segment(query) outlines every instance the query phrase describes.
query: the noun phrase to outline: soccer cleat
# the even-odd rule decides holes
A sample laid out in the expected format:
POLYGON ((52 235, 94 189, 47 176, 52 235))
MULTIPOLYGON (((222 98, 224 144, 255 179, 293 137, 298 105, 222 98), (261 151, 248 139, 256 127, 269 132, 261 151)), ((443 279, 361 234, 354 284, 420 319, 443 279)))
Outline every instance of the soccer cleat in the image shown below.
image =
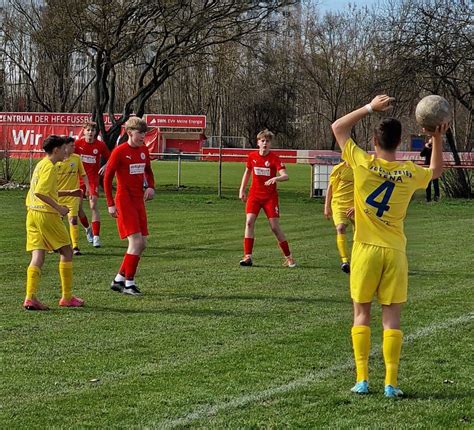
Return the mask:
POLYGON ((40 310, 38 311, 45 310, 49 310, 48 306, 47 306, 39 301, 38 299, 34 298, 32 299, 25 299, 23 306, 26 310, 40 310))
POLYGON ((402 390, 397 387, 393 387, 392 385, 386 385, 384 391, 384 393, 385 397, 390 398, 398 398, 403 397, 404 393, 403 394, 402 390))
POLYGON ((295 260, 290 256, 285 256, 285 261, 284 259, 283 265, 290 268, 293 268, 297 266, 295 260))
POLYGON ((93 246, 96 248, 100 248, 101 246, 100 237, 98 236, 93 236, 93 246))
POLYGON ((252 257, 247 255, 242 258, 239 263, 241 265, 239 266, 249 267, 253 265, 252 257))
POLYGON ((64 307, 82 307, 84 304, 84 300, 78 297, 74 296, 73 296, 69 299, 61 298, 59 302, 59 306, 64 307))
POLYGON ((74 249, 73 247, 73 255, 79 256, 82 255, 81 250, 80 252, 79 248, 75 247, 74 249))
POLYGON ((125 282, 123 281, 115 281, 115 279, 114 279, 111 284, 110 289, 117 292, 123 292, 123 290, 125 287, 125 282))
POLYGON ((345 273, 349 274, 350 272, 350 264, 347 262, 342 262, 340 268, 341 266, 341 270, 345 273))
POLYGON ((89 243, 93 243, 93 238, 92 227, 90 226, 86 228, 85 227, 86 236, 89 243))
POLYGON ((129 286, 125 286, 122 291, 123 294, 135 296, 141 296, 142 294, 141 292, 136 285, 131 285, 129 286))
POLYGON ((352 387, 351 392, 362 395, 364 394, 368 394, 369 392, 369 388, 368 381, 364 380, 359 382, 358 382, 352 387))

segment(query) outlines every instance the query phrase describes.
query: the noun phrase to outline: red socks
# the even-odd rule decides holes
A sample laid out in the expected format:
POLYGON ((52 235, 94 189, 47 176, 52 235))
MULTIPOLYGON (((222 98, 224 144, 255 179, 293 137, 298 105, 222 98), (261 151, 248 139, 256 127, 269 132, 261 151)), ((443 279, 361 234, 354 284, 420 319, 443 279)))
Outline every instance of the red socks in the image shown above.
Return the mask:
POLYGON ((126 253, 123 260, 119 270, 119 274, 123 276, 128 280, 133 280, 136 273, 140 257, 139 255, 135 255, 126 253))
POLYGON ((254 238, 249 238, 245 237, 244 240, 244 255, 251 255, 253 250, 254 240, 254 238))
POLYGON ((100 221, 92 221, 92 228, 93 236, 100 236, 100 221))
POLYGON ((286 257, 291 255, 291 254, 288 243, 287 241, 282 241, 284 242, 279 242, 279 246, 281 249, 283 253, 286 257))

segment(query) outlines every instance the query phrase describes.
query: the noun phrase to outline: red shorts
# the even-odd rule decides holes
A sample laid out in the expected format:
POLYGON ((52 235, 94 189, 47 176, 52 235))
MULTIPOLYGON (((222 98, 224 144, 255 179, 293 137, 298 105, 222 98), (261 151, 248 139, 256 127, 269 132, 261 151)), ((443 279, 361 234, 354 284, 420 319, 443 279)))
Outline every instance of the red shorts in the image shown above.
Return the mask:
MULTIPOLYGON (((99 181, 97 178, 97 181, 93 180, 89 180, 89 192, 91 196, 94 196, 99 197, 99 181)), ((81 183, 80 187, 83 193, 83 196, 86 197, 86 187, 84 183, 81 183)))
POLYGON ((117 211, 117 226, 120 238, 123 239, 133 234, 140 233, 144 236, 148 236, 147 218, 145 204, 143 197, 139 198, 130 198, 129 196, 117 195, 115 200, 117 211))
POLYGON ((279 195, 275 194, 268 197, 262 198, 249 195, 246 203, 246 214, 252 213, 253 214, 258 215, 262 207, 268 219, 273 218, 279 218, 279 203, 278 196, 279 195))

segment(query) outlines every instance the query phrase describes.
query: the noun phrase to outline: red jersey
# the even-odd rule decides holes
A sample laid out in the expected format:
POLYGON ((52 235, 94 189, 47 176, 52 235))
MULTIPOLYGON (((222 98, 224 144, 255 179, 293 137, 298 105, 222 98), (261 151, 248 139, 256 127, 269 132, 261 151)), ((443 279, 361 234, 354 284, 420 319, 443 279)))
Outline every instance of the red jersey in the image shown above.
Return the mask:
POLYGON ((280 170, 285 169, 285 166, 277 155, 271 151, 265 156, 260 155, 258 151, 254 151, 249 153, 246 167, 252 171, 252 180, 249 195, 252 196, 261 198, 270 197, 277 194, 277 185, 273 184, 268 186, 264 185, 266 181, 276 176, 280 170))
POLYGON ((98 173, 101 166, 101 155, 106 160, 108 160, 110 156, 110 152, 105 143, 96 139, 93 143, 88 143, 82 138, 75 141, 75 153, 80 155, 83 164, 89 181, 96 183, 98 182, 98 173))
POLYGON ((115 174, 117 178, 117 196, 124 194, 131 198, 135 198, 143 199, 144 191, 143 187, 145 177, 149 188, 154 188, 154 178, 150 163, 149 151, 145 145, 138 147, 131 147, 128 143, 124 143, 115 148, 112 152, 106 168, 104 180, 104 188, 108 206, 115 206, 112 190, 112 182, 115 174))

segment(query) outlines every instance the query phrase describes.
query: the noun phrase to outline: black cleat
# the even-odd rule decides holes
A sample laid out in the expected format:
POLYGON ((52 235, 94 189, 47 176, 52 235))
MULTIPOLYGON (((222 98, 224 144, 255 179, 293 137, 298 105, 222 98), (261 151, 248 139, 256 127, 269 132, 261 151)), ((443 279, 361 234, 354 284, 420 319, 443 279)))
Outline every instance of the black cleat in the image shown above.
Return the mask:
POLYGON ((239 262, 240 266, 249 267, 253 265, 252 257, 246 256, 239 262))
POLYGON ((78 256, 82 255, 82 254, 79 248, 75 247, 74 249, 73 247, 73 255, 78 256))
POLYGON ((110 287, 113 291, 119 292, 121 293, 125 287, 125 282, 123 281, 117 281, 113 280, 110 287))
POLYGON ((347 262, 343 262, 345 263, 342 263, 340 267, 341 267, 341 270, 345 273, 349 274, 350 272, 350 264, 347 262))
POLYGON ((141 292, 136 285, 132 285, 128 286, 125 286, 122 291, 123 294, 128 295, 137 296, 141 296, 142 294, 141 292))

